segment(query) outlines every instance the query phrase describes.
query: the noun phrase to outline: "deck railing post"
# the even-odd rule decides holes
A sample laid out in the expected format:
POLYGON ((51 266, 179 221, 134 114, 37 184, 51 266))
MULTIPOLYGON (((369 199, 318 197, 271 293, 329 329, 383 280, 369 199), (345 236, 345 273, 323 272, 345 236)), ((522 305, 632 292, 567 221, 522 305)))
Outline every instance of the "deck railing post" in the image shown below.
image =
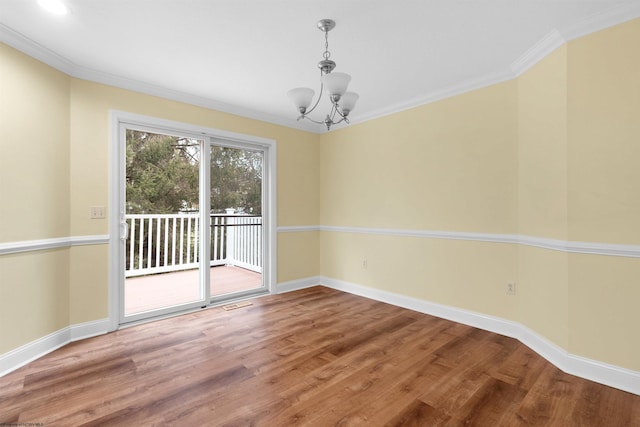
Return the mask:
POLYGON ((224 210, 226 215, 225 220, 226 225, 231 225, 225 227, 226 231, 226 243, 225 264, 233 264, 236 258, 236 231, 234 226, 236 223, 235 217, 233 215, 236 209, 230 208, 224 210))
MULTIPOLYGON (((200 257, 198 230, 200 226, 198 213, 181 213, 179 214, 134 214, 125 216, 131 231, 124 247, 126 252, 125 276, 130 277, 197 268, 200 257)), ((211 254, 210 265, 236 265, 261 273, 261 255, 262 248, 261 217, 238 214, 233 210, 227 210, 226 214, 212 214, 211 229, 211 254)))

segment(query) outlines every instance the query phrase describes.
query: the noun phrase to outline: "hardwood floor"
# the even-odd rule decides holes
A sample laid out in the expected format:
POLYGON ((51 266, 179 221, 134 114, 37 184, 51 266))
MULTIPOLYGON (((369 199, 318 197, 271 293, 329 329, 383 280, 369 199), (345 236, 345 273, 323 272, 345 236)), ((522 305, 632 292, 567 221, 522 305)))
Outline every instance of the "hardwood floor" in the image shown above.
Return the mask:
POLYGON ((117 331, 110 334, 72 343, 0 379, 0 423, 41 423, 46 426, 110 425, 148 426, 152 425, 271 426, 307 425, 314 426, 425 426, 448 425, 510 426, 529 425, 572 426, 640 426, 640 397, 565 374, 514 339, 323 287, 313 288, 255 299, 250 306, 231 311, 215 308, 117 331))

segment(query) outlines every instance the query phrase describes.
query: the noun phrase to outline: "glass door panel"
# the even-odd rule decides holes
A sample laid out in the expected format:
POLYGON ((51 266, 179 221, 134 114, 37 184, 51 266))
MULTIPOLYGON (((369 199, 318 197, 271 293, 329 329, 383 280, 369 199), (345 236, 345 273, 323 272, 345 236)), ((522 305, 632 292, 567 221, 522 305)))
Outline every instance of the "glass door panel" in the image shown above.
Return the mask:
POLYGON ((211 230, 210 290, 212 298, 252 293, 265 289, 262 276, 263 268, 263 233, 262 222, 264 153, 259 151, 212 144, 210 148, 210 204, 211 230))
POLYGON ((125 219, 128 231, 124 246, 124 321, 150 317, 207 304, 208 296, 202 279, 200 257, 203 237, 200 204, 200 181, 201 153, 204 142, 196 139, 140 130, 126 129, 125 219))

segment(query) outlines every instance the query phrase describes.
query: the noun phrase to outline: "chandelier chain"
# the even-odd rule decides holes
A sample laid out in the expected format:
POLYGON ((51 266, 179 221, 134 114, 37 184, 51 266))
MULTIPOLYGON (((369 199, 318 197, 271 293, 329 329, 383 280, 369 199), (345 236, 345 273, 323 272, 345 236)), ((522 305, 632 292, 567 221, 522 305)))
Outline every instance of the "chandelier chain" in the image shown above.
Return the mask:
POLYGON ((328 49, 329 44, 328 43, 328 31, 326 31, 325 34, 325 51, 323 54, 324 59, 327 60, 330 58, 331 54, 328 49))

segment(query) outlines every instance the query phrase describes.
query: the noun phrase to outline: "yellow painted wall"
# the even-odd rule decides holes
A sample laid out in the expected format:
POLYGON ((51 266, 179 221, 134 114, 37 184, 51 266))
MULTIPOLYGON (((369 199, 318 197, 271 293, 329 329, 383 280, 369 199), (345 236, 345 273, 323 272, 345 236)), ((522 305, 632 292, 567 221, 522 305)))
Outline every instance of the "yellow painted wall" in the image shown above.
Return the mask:
MULTIPOLYGON (((515 234, 517 230, 517 86, 514 80, 322 135, 321 148, 320 217, 323 225, 409 230, 431 230, 486 233, 515 234)), ((517 247, 512 245, 354 233, 331 232, 321 234, 320 270, 324 276, 440 303, 516 320, 517 297, 507 297, 504 290, 506 283, 517 279, 517 247), (362 266, 366 257, 367 269, 362 266)))
MULTIPOLYGON (((568 43, 568 197, 569 215, 568 234, 569 240, 640 245, 640 50, 637 45, 640 38, 640 18, 568 43)), ((581 255, 569 255, 569 352, 633 369, 640 370, 640 336, 637 332, 640 316, 637 304, 640 299, 640 259, 581 255)))
POLYGON ((517 319, 525 326, 559 346, 568 350, 569 346, 569 304, 570 296, 569 287, 568 254, 564 252, 538 248, 525 245, 520 245, 518 249, 518 265, 517 296, 519 300, 519 310, 517 319))
MULTIPOLYGON (((635 20, 575 40, 558 49, 518 79, 519 131, 519 198, 518 221, 520 234, 572 241, 640 245, 640 162, 640 119, 640 51, 636 48, 640 35, 640 20, 635 20)), ((640 371, 640 341, 632 326, 640 323, 640 313, 635 306, 640 288, 636 285, 640 261, 636 258, 573 254, 522 246, 519 250, 519 276, 520 322, 574 354, 640 371)))
MULTIPOLYGON (((0 44, 0 243, 6 243, 69 236, 69 77, 42 64, 5 45, 0 44)), ((69 249, 62 249, 0 256, 0 354, 52 333, 69 324, 69 249)))
POLYGON ((568 212, 567 200, 567 47, 565 44, 538 63, 517 79, 518 97, 517 111, 518 115, 518 234, 555 239, 566 240, 568 212))
MULTIPOLYGON (((580 38, 562 46, 512 82, 508 82, 326 134, 321 137, 320 217, 322 225, 511 234, 564 241, 640 244, 640 143, 640 49, 640 20, 636 20, 580 38)), ((640 315, 633 302, 638 302, 638 259, 595 255, 582 255, 524 245, 468 242, 331 231, 321 232, 320 272, 328 277, 518 321, 570 353, 640 371, 640 342, 635 331, 640 315), (517 296, 504 297, 506 281, 516 279, 517 296)))
POLYGON ((75 246, 70 249, 69 266, 69 323, 73 325, 108 318, 109 314, 108 300, 109 296, 109 283, 108 266, 109 260, 108 245, 87 245, 83 246, 75 246))
POLYGON ((69 248, 4 255, 0 256, 0 354, 10 351, 20 346, 39 339, 68 326, 69 320, 69 248))
POLYGON ((509 319, 516 319, 517 299, 504 293, 504 284, 517 278, 517 248, 513 245, 454 240, 432 239, 417 237, 403 237, 379 234, 336 232, 322 232, 320 238, 320 269, 323 276, 428 301, 509 319))
MULTIPOLYGON (((563 45, 517 79, 518 93, 518 230, 519 235, 567 240, 568 208, 567 187, 567 46, 563 45)), ((518 249, 518 273, 517 294, 520 304, 518 320, 525 325, 563 348, 568 348, 568 258, 567 253, 520 245, 518 249)))
POLYGON ((297 280, 303 278, 314 277, 318 275, 320 270, 319 265, 320 256, 319 232, 315 231, 306 231, 304 232, 286 232, 278 233, 277 239, 278 245, 278 257, 277 261, 278 275, 278 283, 282 283, 297 280))
POLYGON ((569 240, 630 244, 640 244, 640 199, 639 195, 640 169, 640 56, 638 45, 640 38, 640 18, 570 42, 568 53, 568 132, 569 172, 568 176, 570 213, 569 240))
POLYGON ((475 232, 516 233, 516 185, 517 166, 515 162, 517 130, 516 109, 516 83, 511 81, 475 91, 322 135, 321 146, 320 220, 323 225, 331 225, 409 229, 449 230, 475 232))
POLYGON ((0 112, 1 134, 0 143, 0 223, 0 242, 9 242, 69 236, 69 230, 69 77, 5 45, 0 44, 0 112))
POLYGON ((640 372, 640 341, 638 330, 640 323, 640 313, 637 306, 640 299, 640 288, 638 279, 640 275, 640 259, 630 258, 576 254, 569 254, 569 343, 568 350, 572 353, 640 372))

